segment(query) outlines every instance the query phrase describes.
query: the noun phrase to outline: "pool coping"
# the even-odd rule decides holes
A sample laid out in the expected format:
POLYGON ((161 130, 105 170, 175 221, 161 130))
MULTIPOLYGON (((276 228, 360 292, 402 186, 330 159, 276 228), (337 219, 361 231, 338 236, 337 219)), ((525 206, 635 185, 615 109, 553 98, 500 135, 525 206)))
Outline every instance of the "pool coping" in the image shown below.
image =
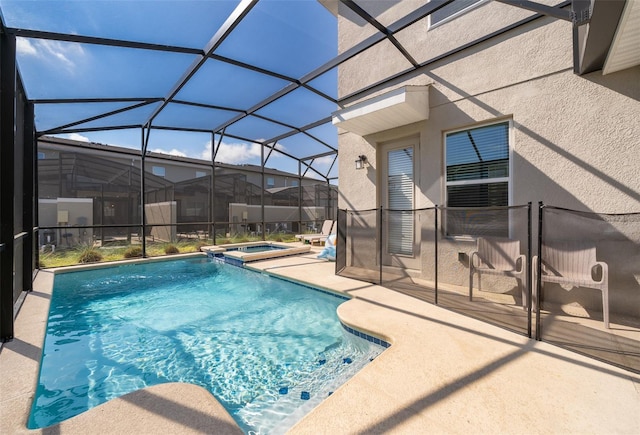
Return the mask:
POLYGON ((246 263, 262 260, 301 254, 310 252, 311 246, 293 246, 289 244, 278 242, 265 241, 263 242, 250 242, 227 244, 200 247, 201 251, 215 256, 220 255, 236 260, 233 264, 246 263), (262 246, 264 245, 275 246, 283 248, 279 250, 273 250, 261 252, 246 252, 231 250, 229 248, 236 248, 262 246))
MULTIPOLYGON (((426 429, 439 433, 640 433, 640 376, 545 343, 533 340, 375 285, 335 276, 335 264, 316 259, 317 251, 304 255, 256 262, 251 267, 261 271, 347 295, 352 298, 339 306, 338 315, 342 323, 381 337, 387 337, 393 345, 292 427, 288 433, 421 433, 426 429)), ((47 290, 55 274, 50 271, 40 271, 34 283, 34 291, 28 294, 16 321, 16 339, 4 345, 0 355, 0 369, 5 377, 0 394, 3 417, 0 421, 0 433, 14 434, 51 433, 87 433, 100 428, 100 433, 203 433, 202 428, 194 423, 196 416, 207 422, 207 433, 241 433, 237 427, 228 424, 223 413, 201 406, 192 386, 181 384, 164 384, 161 396, 157 391, 145 389, 147 401, 139 402, 125 395, 48 429, 31 431, 25 427, 36 382, 50 296, 47 290)))

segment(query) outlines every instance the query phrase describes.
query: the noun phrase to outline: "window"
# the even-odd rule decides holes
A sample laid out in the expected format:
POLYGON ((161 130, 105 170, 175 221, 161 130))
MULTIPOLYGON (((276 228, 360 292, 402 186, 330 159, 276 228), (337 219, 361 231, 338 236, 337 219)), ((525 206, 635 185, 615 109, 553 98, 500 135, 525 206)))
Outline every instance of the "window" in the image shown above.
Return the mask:
MULTIPOLYGON (((446 195, 447 207, 489 207, 509 205, 509 157, 510 153, 509 138, 509 122, 495 124, 446 134, 445 140, 446 154, 446 195)), ((447 235, 475 235, 479 234, 506 235, 508 221, 496 222, 497 214, 477 214, 471 217, 468 212, 451 212, 447 215, 447 235)))
POLYGON ((443 22, 448 21, 469 11, 486 1, 487 0, 454 0, 454 1, 439 9, 430 15, 430 27, 443 22))
POLYGON ((200 171, 196 170, 195 173, 195 178, 199 178, 204 177, 207 175, 207 172, 203 171, 200 171))
POLYGON ((290 182, 290 186, 293 187, 298 187, 299 185, 299 181, 297 180, 291 180, 290 182))
POLYGON ((388 162, 388 171, 387 180, 389 216, 388 221, 388 250, 389 254, 413 255, 414 229, 413 206, 414 202, 413 147, 408 147, 389 151, 387 156, 388 162))
POLYGON ((275 181, 274 177, 267 177, 266 182, 267 188, 271 188, 275 187, 275 181))
POLYGON ((44 152, 38 152, 37 154, 38 160, 44 160, 46 157, 44 152))
POLYGON ((161 166, 152 166, 152 173, 157 176, 164 177, 165 177, 165 168, 161 166))

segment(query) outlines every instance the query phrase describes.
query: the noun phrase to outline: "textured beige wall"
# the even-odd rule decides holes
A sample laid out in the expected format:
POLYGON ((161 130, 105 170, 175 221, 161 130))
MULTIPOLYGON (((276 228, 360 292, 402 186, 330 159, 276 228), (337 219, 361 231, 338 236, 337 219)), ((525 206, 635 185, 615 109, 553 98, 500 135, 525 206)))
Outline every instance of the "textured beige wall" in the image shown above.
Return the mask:
POLYGON ((151 227, 150 233, 154 238, 154 240, 169 242, 174 242, 176 238, 177 204, 175 201, 167 201, 169 202, 164 202, 145 204, 145 216, 147 225, 151 227))
MULTIPOLYGON (((416 207, 445 204, 443 138, 446 131, 504 120, 512 122, 512 163, 511 202, 515 205, 541 201, 545 204, 598 213, 640 212, 640 66, 605 76, 599 71, 581 77, 573 73, 572 24, 550 18, 543 18, 432 64, 403 78, 373 89, 369 94, 351 98, 352 93, 408 68, 408 64, 398 51, 386 42, 342 65, 339 71, 339 94, 349 106, 403 85, 429 85, 429 117, 426 121, 362 137, 339 130, 340 168, 340 208, 360 210, 378 207, 381 199, 378 191, 380 148, 383 143, 417 135, 419 139, 416 207), (354 161, 359 154, 366 154, 370 164, 365 171, 356 171, 354 161)), ((532 14, 498 2, 490 2, 459 18, 429 30, 425 19, 396 35, 420 63, 532 14)), ((473 249, 473 243, 464 246, 444 239, 440 246, 442 257, 449 266, 439 269, 442 280, 463 287, 468 285, 468 270, 456 260, 458 252, 473 249)), ((348 15, 339 17, 340 49, 347 49, 370 33, 361 20, 348 15)), ((612 294, 612 309, 638 306, 639 284, 616 282, 614 277, 611 286, 626 286, 626 292, 612 294)), ((380 21, 389 25, 422 2, 404 1, 397 5, 378 6, 382 14, 380 21)), ((611 260, 623 264, 631 260, 625 253, 611 260)), ((428 277, 431 260, 423 258, 424 276, 428 277)), ((589 294, 587 303, 601 304, 589 294)))
MULTIPOLYGON (((40 228, 64 225, 71 227, 67 230, 55 230, 56 245, 63 247, 70 246, 75 246, 79 244, 91 244, 93 241, 93 229, 89 228, 77 228, 80 224, 89 226, 93 225, 93 200, 90 198, 59 198, 55 199, 39 199, 38 204, 38 220, 40 228), (57 222, 59 211, 67 212, 68 222, 61 223, 57 222), (68 234, 66 238, 61 235, 68 234)), ((45 244, 44 234, 45 230, 40 230, 40 238, 39 243, 45 244)))
MULTIPOLYGON (((421 139, 420 162, 420 195, 416 205, 443 204, 443 133, 453 129, 501 120, 513 120, 513 173, 512 188, 514 205, 543 200, 547 204, 606 213, 640 211, 640 177, 636 150, 640 133, 640 67, 602 77, 601 71, 579 77, 572 72, 572 40, 570 23, 545 18, 452 57, 416 74, 405 82, 392 84, 361 99, 407 84, 432 84, 430 91, 430 116, 428 121, 362 138, 343 131, 339 136, 340 156, 340 207, 352 209, 377 207, 379 199, 375 187, 378 178, 377 151, 380 143, 419 133, 421 139), (370 160, 366 171, 356 171, 354 162, 361 153, 370 160)), ((339 86, 341 96, 380 79, 389 72, 404 68, 402 60, 394 64, 396 50, 387 47, 391 54, 381 45, 381 52, 362 61, 355 71, 350 64, 339 71, 339 86)), ((493 5, 487 4, 458 19, 434 29, 440 31, 465 20, 490 19, 493 5)), ((350 40, 350 30, 359 35, 363 31, 348 19, 340 18, 340 40, 350 40)), ((428 42, 430 31, 416 36, 429 51, 434 44, 428 42)), ((517 8, 507 7, 507 11, 516 10, 515 19, 523 15, 517 8)), ((496 20, 502 25, 507 19, 500 15, 496 20)), ((442 36, 433 32, 434 38, 442 36)))

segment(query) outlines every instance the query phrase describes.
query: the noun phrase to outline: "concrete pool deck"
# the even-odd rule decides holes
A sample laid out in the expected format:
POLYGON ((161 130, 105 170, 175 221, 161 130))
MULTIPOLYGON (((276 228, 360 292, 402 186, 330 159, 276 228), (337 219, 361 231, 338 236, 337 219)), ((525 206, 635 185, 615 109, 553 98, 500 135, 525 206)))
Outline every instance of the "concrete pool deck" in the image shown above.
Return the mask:
MULTIPOLYGON (((316 259, 318 248, 308 254, 250 263, 250 267, 290 279, 345 293, 355 298, 339 306, 338 314, 344 323, 390 341, 393 345, 289 430, 290 434, 403 433, 485 433, 518 434, 550 433, 640 434, 640 375, 561 349, 455 313, 383 287, 335 276, 335 264, 316 259)), ((50 428, 32 431, 25 428, 35 388, 53 278, 53 273, 44 271, 38 274, 34 291, 27 296, 16 321, 16 339, 3 345, 0 355, 0 372, 4 376, 0 392, 0 434, 72 434, 241 433, 231 418, 210 394, 202 388, 184 384, 163 384, 123 396, 50 428)))

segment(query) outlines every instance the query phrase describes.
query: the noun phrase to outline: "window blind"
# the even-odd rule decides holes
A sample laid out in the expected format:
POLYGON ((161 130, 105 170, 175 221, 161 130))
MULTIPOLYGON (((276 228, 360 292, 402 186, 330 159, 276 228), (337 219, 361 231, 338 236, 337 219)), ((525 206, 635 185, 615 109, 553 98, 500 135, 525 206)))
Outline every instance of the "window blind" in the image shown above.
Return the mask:
POLYGON ((476 184, 466 185, 449 186, 447 190, 447 207, 484 207, 503 206, 508 205, 508 182, 501 182, 499 183, 476 184))
POLYGON ((394 254, 413 255, 414 226, 412 209, 414 200, 413 148, 404 148, 388 152, 388 206, 390 210, 388 223, 388 252, 394 254))
POLYGON ((501 178, 509 176, 509 152, 508 123, 494 125, 448 134, 446 140, 447 181, 475 180, 482 179, 501 178))
POLYGON ((509 206, 509 122, 497 124, 446 134, 446 163, 447 207, 460 209, 458 210, 448 210, 446 216, 448 235, 491 235, 506 236, 508 232, 508 220, 494 212, 480 212, 472 208, 496 207, 509 206))

